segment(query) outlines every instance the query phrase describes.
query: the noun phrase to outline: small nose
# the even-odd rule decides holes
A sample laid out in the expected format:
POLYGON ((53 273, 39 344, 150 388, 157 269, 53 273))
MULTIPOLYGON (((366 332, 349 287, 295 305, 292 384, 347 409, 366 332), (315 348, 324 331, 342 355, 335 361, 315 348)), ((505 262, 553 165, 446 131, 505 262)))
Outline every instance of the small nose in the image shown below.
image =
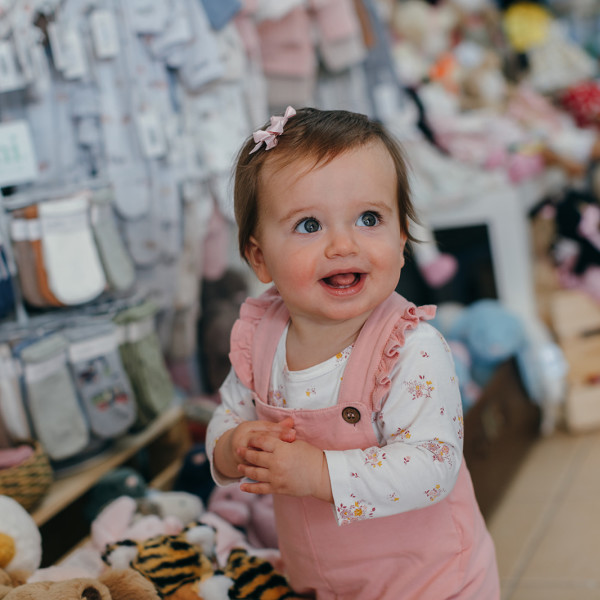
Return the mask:
POLYGON ((345 228, 341 228, 339 229, 331 230, 329 233, 325 253, 328 258, 339 256, 349 256, 358 252, 358 246, 352 232, 345 228))

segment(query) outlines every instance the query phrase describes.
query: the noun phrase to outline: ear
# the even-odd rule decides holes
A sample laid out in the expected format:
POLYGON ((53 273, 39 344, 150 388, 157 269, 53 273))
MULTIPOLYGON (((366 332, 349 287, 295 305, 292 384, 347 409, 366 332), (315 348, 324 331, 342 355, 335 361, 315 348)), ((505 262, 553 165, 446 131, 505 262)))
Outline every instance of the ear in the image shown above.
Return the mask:
POLYGON ((263 252, 257 239, 253 236, 251 236, 245 251, 245 256, 257 277, 264 284, 272 282, 272 278, 266 265, 263 252))
POLYGON ((400 247, 401 261, 401 268, 403 268, 405 264, 405 254, 406 248, 407 236, 403 234, 401 234, 401 243, 400 247))

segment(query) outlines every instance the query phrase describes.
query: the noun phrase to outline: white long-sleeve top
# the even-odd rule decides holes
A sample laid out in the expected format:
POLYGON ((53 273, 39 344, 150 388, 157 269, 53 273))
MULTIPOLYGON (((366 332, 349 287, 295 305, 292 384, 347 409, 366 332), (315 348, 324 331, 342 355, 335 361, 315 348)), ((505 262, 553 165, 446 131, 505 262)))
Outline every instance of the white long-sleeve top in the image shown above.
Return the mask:
MULTIPOLYGON (((372 414, 372 423, 379 445, 365 450, 355 449, 340 451, 325 450, 329 471, 337 521, 341 524, 364 518, 381 517, 425 507, 444 498, 453 489, 462 459, 463 433, 462 407, 458 383, 450 350, 442 335, 429 324, 421 322, 415 329, 406 331, 405 340, 390 377, 392 383, 379 411, 372 414)), ((269 388, 269 404, 295 409, 323 408, 336 404, 342 375, 353 346, 326 361, 302 371, 288 371, 286 364, 285 350, 286 328, 279 343, 273 363, 269 388)), ((220 390, 222 403, 215 412, 207 430, 206 447, 214 479, 220 486, 237 481, 223 476, 213 467, 213 454, 216 441, 224 432, 245 420, 257 420, 257 414, 251 399, 251 391, 242 384, 232 369, 220 390)))

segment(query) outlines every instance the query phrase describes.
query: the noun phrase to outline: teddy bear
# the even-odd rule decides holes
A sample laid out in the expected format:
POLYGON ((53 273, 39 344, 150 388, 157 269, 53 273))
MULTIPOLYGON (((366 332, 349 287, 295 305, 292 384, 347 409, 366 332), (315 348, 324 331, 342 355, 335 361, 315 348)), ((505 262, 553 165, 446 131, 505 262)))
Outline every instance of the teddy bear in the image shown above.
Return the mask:
POLYGON ((6 572, 0 569, 0 600, 156 600, 161 600, 153 584, 137 572, 131 569, 116 570, 110 569, 97 578, 76 578, 59 581, 46 581, 30 583, 11 581, 6 572))

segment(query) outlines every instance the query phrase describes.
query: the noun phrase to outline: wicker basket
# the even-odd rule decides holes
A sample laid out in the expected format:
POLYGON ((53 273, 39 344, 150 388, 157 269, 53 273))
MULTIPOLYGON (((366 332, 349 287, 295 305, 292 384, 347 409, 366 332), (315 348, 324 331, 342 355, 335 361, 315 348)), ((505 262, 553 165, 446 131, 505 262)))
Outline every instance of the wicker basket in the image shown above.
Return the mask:
POLYGON ((53 473, 47 456, 39 442, 29 440, 21 442, 31 445, 35 452, 20 464, 4 469, 0 469, 0 494, 8 496, 20 503, 29 512, 46 494, 53 480, 53 473))

